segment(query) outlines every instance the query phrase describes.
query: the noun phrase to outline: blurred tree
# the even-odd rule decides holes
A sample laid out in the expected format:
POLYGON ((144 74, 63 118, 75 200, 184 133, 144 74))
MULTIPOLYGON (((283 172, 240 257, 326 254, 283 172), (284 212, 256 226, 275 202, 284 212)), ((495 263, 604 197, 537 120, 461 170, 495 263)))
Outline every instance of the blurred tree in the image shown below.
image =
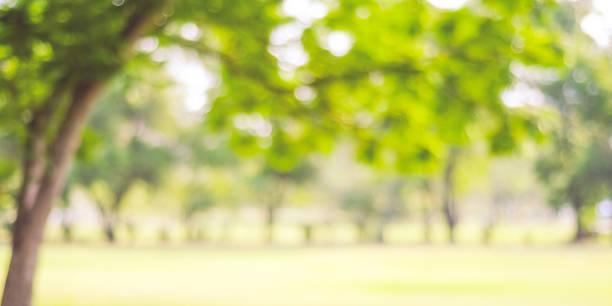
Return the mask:
POLYGON ((308 161, 304 161, 294 167, 286 171, 276 170, 266 163, 252 180, 252 184, 254 191, 257 195, 259 200, 265 209, 265 219, 266 231, 265 238, 268 243, 272 243, 274 239, 274 228, 276 224, 278 208, 282 208, 289 186, 303 184, 313 179, 316 174, 316 169, 308 161))
POLYGON ((109 242, 114 242, 116 238, 115 228, 119 219, 119 215, 124 205, 123 199, 133 185, 141 181, 153 186, 159 183, 164 172, 169 166, 172 159, 172 152, 165 148, 157 146, 152 146, 135 137, 126 147, 115 147, 111 141, 105 150, 92 163, 77 163, 74 168, 75 181, 88 188, 101 214, 105 235, 109 242))
POLYGON ((385 243, 385 236, 387 225, 396 217, 402 212, 403 204, 402 192, 405 183, 402 178, 396 178, 389 184, 388 189, 388 194, 384 205, 381 209, 380 216, 380 221, 378 227, 376 239, 377 243, 385 243))
POLYGON ((557 207, 569 202, 575 213, 576 230, 572 242, 580 242, 590 235, 585 218, 585 211, 593 209, 598 202, 612 195, 612 149, 610 145, 610 135, 612 135, 612 94, 608 89, 611 83, 603 81, 599 73, 609 74, 610 70, 609 60, 602 60, 592 64, 584 62, 570 68, 555 82, 541 86, 557 112, 557 128, 552 131, 550 150, 542 154, 535 167, 540 179, 549 189, 550 203, 557 207), (590 67, 594 64, 598 65, 596 69, 590 67))
POLYGON ((458 148, 454 147, 450 147, 443 174, 442 208, 442 209, 448 228, 448 239, 451 244, 455 244, 455 228, 457 221, 457 208, 455 194, 455 171, 457 159, 460 152, 458 148))
POLYGON ((199 241, 205 238, 205 234, 202 228, 197 226, 195 218, 200 213, 204 213, 215 205, 215 201, 211 194, 212 194, 209 190, 195 184, 193 184, 188 187, 188 198, 183 205, 183 217, 186 230, 186 239, 192 241, 199 241))
POLYGON ((556 207, 568 203, 574 208, 576 229, 572 242, 579 242, 590 236, 586 211, 591 210, 600 201, 612 195, 612 147, 610 142, 612 133, 612 81, 609 77, 612 72, 612 67, 608 51, 594 45, 594 41, 583 32, 580 22, 581 17, 589 11, 590 3, 575 3, 559 13, 558 18, 563 26, 564 46, 567 51, 566 67, 553 78, 538 78, 536 74, 524 82, 540 89, 545 95, 548 103, 553 108, 552 122, 547 122, 552 128, 548 152, 543 152, 536 164, 536 170, 541 181, 548 187, 550 203, 556 207))
POLYGON ((59 200, 59 204, 57 205, 61 213, 61 221, 62 239, 66 242, 71 242, 73 239, 73 221, 70 210, 71 206, 71 194, 73 186, 70 176, 68 177, 64 189, 59 200))
POLYGON ((357 229, 359 241, 364 242, 368 241, 372 238, 368 231, 368 225, 379 213, 376 208, 375 198, 373 193, 370 189, 361 188, 359 189, 354 189, 347 192, 342 196, 342 209, 346 211, 357 229))

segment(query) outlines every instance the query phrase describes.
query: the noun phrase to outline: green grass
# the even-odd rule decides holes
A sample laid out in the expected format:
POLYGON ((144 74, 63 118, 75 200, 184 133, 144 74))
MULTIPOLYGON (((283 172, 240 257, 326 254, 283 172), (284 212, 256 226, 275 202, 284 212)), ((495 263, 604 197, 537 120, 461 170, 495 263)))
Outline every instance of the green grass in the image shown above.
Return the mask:
MULTIPOLYGON (((521 305, 571 305, 584 306, 612 305, 612 248, 602 246, 581 248, 553 247, 524 248, 520 247, 493 247, 488 249, 479 247, 413 246, 359 246, 296 248, 222 248, 196 247, 143 248, 46 245, 43 250, 35 288, 35 305, 291 305, 521 305)), ((0 247, 0 261, 8 263, 8 247, 0 247)))

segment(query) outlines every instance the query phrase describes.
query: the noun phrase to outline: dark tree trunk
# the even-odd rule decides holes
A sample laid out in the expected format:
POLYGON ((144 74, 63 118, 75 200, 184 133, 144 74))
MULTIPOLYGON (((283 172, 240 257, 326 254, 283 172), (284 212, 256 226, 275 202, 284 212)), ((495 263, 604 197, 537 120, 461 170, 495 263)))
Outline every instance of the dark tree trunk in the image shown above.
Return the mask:
POLYGON ((582 220, 582 209, 584 205, 581 197, 578 190, 574 186, 570 186, 570 190, 571 204, 574 210, 575 214, 575 231, 574 236, 571 241, 573 243, 578 243, 582 242, 588 238, 589 234, 583 221, 582 220))
POLYGON ((62 224, 62 237, 64 242, 72 242, 73 238, 72 232, 72 225, 63 223, 65 224, 62 224))
POLYGON ((432 192, 431 182, 427 178, 423 182, 423 186, 424 196, 422 197, 421 212, 423 232, 423 244, 431 244, 432 238, 432 226, 431 222, 432 216, 432 206, 434 202, 432 192))
POLYGON ((387 220, 383 220, 385 219, 383 218, 380 223, 379 226, 377 233, 376 240, 376 242, 380 244, 384 244, 385 242, 385 232, 387 224, 387 220))
POLYGON ((304 241, 304 243, 308 245, 312 243, 313 239, 313 226, 310 224, 305 224, 302 226, 304 241))
POLYGON ((62 233, 62 237, 64 242, 71 242, 73 239, 72 231, 73 225, 68 211, 69 209, 68 207, 64 207, 62 210, 62 221, 61 225, 62 233))
POLYGON ((266 243, 271 245, 274 241, 274 229, 276 222, 276 220, 277 206, 273 204, 272 205, 268 205, 266 208, 266 243))
POLYGON ((362 243, 364 243, 368 241, 368 237, 366 221, 361 220, 356 223, 356 225, 358 233, 358 241, 362 243))
POLYGON ((454 174, 458 152, 458 148, 450 148, 449 154, 446 165, 444 170, 443 199, 442 207, 448 229, 448 237, 450 245, 455 243, 455 227, 457 222, 456 205, 456 200, 454 194, 454 174))
POLYGON ((403 185, 403 181, 401 178, 397 178, 391 185, 389 193, 389 200, 382 214, 381 219, 377 233, 376 241, 381 244, 385 243, 385 234, 387 225, 390 223, 394 216, 399 210, 401 203, 401 193, 403 185))
POLYGON ((423 218, 422 222, 423 230, 423 243, 426 244, 431 244, 432 238, 431 239, 432 233, 431 216, 431 212, 428 206, 428 205, 425 204, 423 209, 422 218, 423 218))
POLYGON ((104 227, 104 233, 105 237, 109 243, 114 244, 116 240, 115 230, 114 223, 110 221, 106 223, 104 227))

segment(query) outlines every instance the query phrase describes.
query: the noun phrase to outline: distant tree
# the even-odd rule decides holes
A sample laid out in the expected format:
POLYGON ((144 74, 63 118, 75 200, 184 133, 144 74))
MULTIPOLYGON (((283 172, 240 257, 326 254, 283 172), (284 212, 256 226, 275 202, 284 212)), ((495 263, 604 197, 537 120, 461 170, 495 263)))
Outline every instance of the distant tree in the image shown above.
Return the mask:
POLYGON ((427 177, 423 177, 418 179, 417 183, 417 189, 421 191, 419 199, 421 202, 421 213, 422 223, 423 243, 430 244, 432 239, 432 221, 434 212, 434 208, 436 203, 435 198, 435 193, 433 189, 433 184, 432 179, 427 177))
POLYGON ((73 220, 70 213, 71 203, 71 198, 72 185, 69 178, 59 200, 58 208, 61 213, 61 221, 62 239, 66 242, 71 242, 73 239, 73 220))
POLYGON ((192 184, 187 188, 188 192, 187 199, 182 205, 183 215, 183 219, 186 230, 186 239, 192 241, 198 241, 205 238, 203 230, 196 222, 196 218, 200 213, 204 213, 215 205, 215 200, 211 192, 205 188, 196 184, 192 184))
POLYGON ((377 231, 376 240, 379 243, 385 243, 385 235, 388 224, 396 217, 402 212, 403 204, 403 200, 402 193, 405 183, 402 178, 396 178, 389 184, 388 189, 387 196, 383 205, 380 210, 380 220, 377 231))
POLYGON ((115 228, 121 211, 124 206, 124 197, 134 184, 141 181, 151 185, 158 184, 164 172, 168 167, 172 158, 172 152, 165 148, 152 146, 135 137, 126 147, 115 147, 111 144, 91 163, 77 163, 74 169, 76 181, 89 189, 100 212, 105 234, 109 242, 114 242, 116 238, 115 228))
POLYGON ((265 219, 266 233, 265 235, 267 243, 272 243, 274 239, 274 230, 277 220, 277 215, 278 209, 282 207, 289 187, 296 185, 303 184, 313 179, 316 174, 316 169, 308 161, 303 161, 295 167, 287 170, 278 170, 273 168, 267 163, 263 167, 252 180, 252 184, 254 191, 265 210, 265 219))
POLYGON ((576 230, 572 242, 579 242, 591 235, 584 215, 587 210, 592 210, 597 203, 612 195, 612 149, 609 138, 612 133, 612 93, 608 89, 612 84, 604 82, 604 77, 600 73, 608 74, 612 70, 608 59, 602 59, 594 63, 582 62, 564 72, 558 81, 540 86, 557 112, 556 128, 552 132, 550 149, 541 155, 535 167, 540 179, 549 188, 550 202, 555 208, 568 202, 574 210, 576 230))
POLYGON ((369 232, 368 227, 372 220, 379 216, 379 212, 376 207, 374 194, 372 190, 356 188, 345 193, 342 197, 341 208, 348 213, 349 217, 356 227, 359 241, 364 242, 368 241, 372 238, 369 232))

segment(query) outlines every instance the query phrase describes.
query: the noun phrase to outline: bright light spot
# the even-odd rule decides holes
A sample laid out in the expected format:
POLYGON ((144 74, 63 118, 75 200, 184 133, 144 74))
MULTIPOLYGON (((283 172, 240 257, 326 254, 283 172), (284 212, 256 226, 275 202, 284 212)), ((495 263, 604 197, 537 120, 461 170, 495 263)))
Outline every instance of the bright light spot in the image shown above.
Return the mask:
POLYGON ((141 39, 137 42, 136 47, 140 51, 149 53, 155 51, 157 48, 159 44, 157 38, 153 37, 147 37, 142 39, 141 39))
POLYGON ((125 2, 125 0, 112 0, 112 4, 116 6, 120 6, 124 4, 125 2))
POLYGON ((180 35, 185 39, 193 41, 197 40, 200 36, 200 31, 198 27, 193 23, 186 23, 181 27, 180 31, 180 35))
POLYGON ((295 18, 301 22, 310 25, 314 21, 318 19, 322 18, 326 15, 328 10, 325 4, 321 2, 317 1, 307 0, 284 0, 282 4, 282 10, 285 15, 295 18))
POLYGON ((327 48, 333 55, 338 57, 343 56, 349 52, 353 45, 354 41, 350 35, 345 32, 341 31, 333 31, 328 34, 327 41, 327 48))
POLYGON ((612 200, 610 199, 606 199, 602 201, 597 205, 597 214, 599 217, 606 218, 612 218, 612 200))
POLYGON ((608 21, 611 16, 612 18, 612 2, 609 0, 594 0, 593 3, 593 7, 600 12, 605 16, 608 21))
POLYGON ((525 81, 529 83, 540 83, 549 84, 558 80, 559 78, 557 71, 553 68, 544 68, 536 66, 527 66, 519 62, 514 62, 510 64, 510 69, 512 73, 517 79, 525 81))
POLYGON ((306 86, 303 86, 296 88, 295 93, 294 91, 295 96, 298 100, 302 102, 307 103, 311 101, 316 97, 316 93, 314 89, 312 87, 306 86))
POLYGON ((327 6, 322 2, 315 0, 284 0, 281 5, 282 13, 287 16, 295 18, 295 21, 280 26, 274 29, 270 36, 270 45, 267 50, 278 59, 281 77, 287 79, 291 79, 293 74, 297 68, 304 65, 308 62, 309 58, 303 47, 300 40, 304 30, 308 27, 316 20, 324 17, 328 11, 327 6))
POLYGON ((156 62, 162 62, 168 60, 169 56, 168 51, 166 48, 157 48, 159 49, 155 50, 151 56, 151 59, 156 62))
POLYGON ((270 42, 274 45, 281 45, 286 44, 291 41, 296 41, 300 39, 305 27, 301 23, 297 22, 291 22, 278 27, 273 30, 270 36, 270 42))
POLYGON ((251 114, 239 114, 235 116, 233 121, 236 128, 246 131, 250 134, 255 136, 264 137, 270 137, 272 130, 272 125, 267 121, 258 113, 251 114))
POLYGON ((286 62, 296 66, 300 66, 305 65, 308 61, 308 55, 305 51, 303 47, 300 43, 294 43, 286 46, 284 58, 286 62))
POLYGON ((296 68, 304 65, 308 62, 309 58, 302 45, 300 39, 305 28, 305 25, 297 21, 295 21, 279 26, 273 30, 270 36, 270 45, 267 50, 278 59, 278 64, 282 71, 289 72, 295 71, 296 68))
POLYGON ((591 13, 584 17, 581 23, 581 27, 584 32, 593 38, 598 45, 604 47, 608 46, 610 42, 610 27, 602 15, 594 13, 591 13))
POLYGON ((374 71, 369 74, 369 80, 372 85, 378 86, 382 86, 384 83, 384 75, 379 71, 374 71))
POLYGON ((460 8, 465 5, 465 3, 469 0, 428 0, 431 4, 439 8, 444 9, 448 9, 455 10, 460 8))
POLYGON ((366 128, 370 126, 373 123, 374 119, 372 115, 368 112, 366 111, 362 111, 356 114, 354 119, 357 125, 362 128, 366 128))
POLYGON ((292 42, 282 46, 269 46, 268 51, 273 55, 279 60, 279 65, 281 68, 284 67, 289 70, 305 65, 309 59, 308 55, 300 42, 292 42))
POLYGON ((12 7, 16 5, 17 1, 15 0, 0 0, 0 8, 7 6, 8 7, 12 7))
POLYGON ((529 85, 523 82, 519 82, 513 86, 513 87, 502 92, 501 97, 502 100, 505 105, 512 108, 517 107, 521 107, 529 105, 538 106, 544 105, 545 101, 545 97, 542 92, 529 86, 529 85))
POLYGON ((358 7, 355 12, 357 17, 363 19, 365 19, 369 18, 370 14, 370 12, 367 7, 363 6, 359 7, 358 7))
POLYGON ((593 38, 596 43, 600 46, 605 47, 610 44, 610 36, 612 33, 612 1, 608 0, 594 0, 592 3, 594 11, 584 17, 581 23, 581 27, 584 32, 593 38))
POLYGON ((170 53, 171 55, 167 63, 166 68, 170 74, 184 90, 184 105, 187 110, 193 112, 202 110, 208 104, 208 99, 206 91, 217 86, 219 81, 215 75, 205 69, 202 63, 198 60, 197 56, 190 56, 186 54, 179 49, 173 49, 170 53))

